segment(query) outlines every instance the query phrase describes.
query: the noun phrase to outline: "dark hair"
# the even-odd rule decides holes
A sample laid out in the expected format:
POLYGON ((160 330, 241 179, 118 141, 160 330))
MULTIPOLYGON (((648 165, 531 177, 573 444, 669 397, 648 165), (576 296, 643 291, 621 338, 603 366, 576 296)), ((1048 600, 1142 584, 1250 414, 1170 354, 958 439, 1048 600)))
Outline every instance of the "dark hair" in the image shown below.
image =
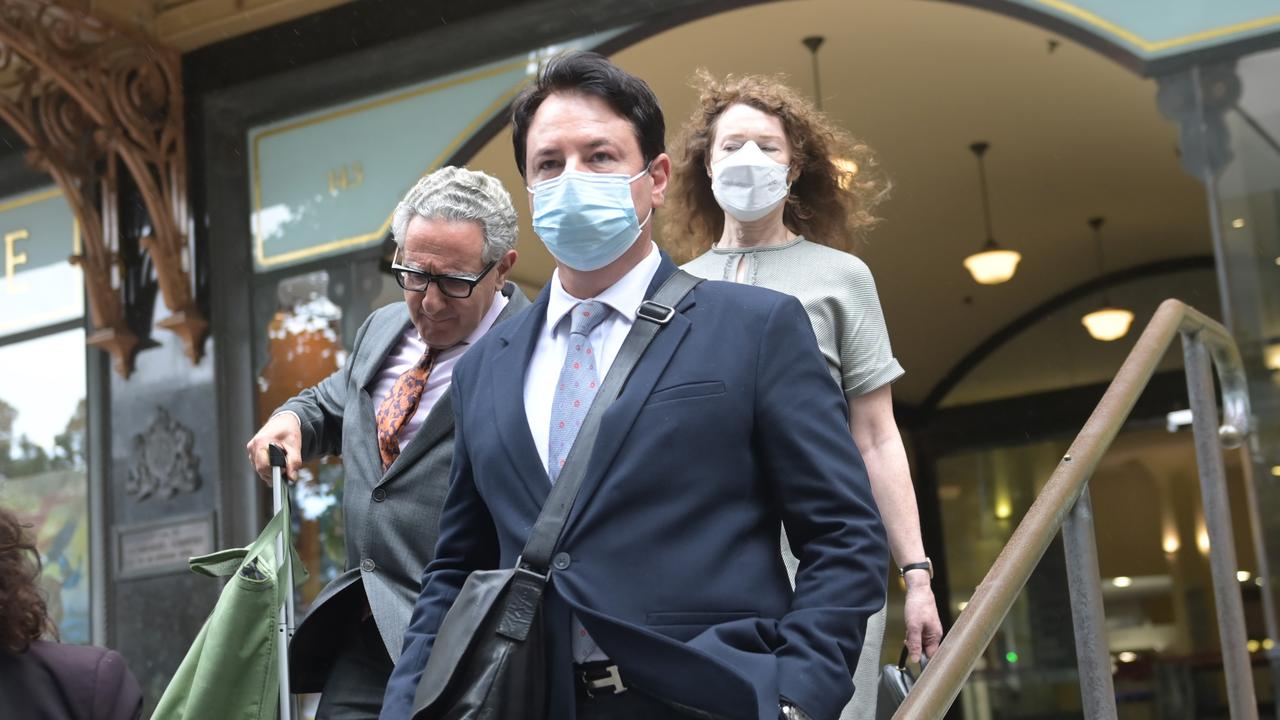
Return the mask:
POLYGON ((521 176, 525 176, 527 134, 534 115, 544 100, 554 93, 581 93, 602 98, 616 113, 632 123, 646 166, 665 150, 665 124, 661 109, 653 92, 644 81, 624 71, 596 52, 571 51, 553 57, 539 74, 536 81, 520 93, 512 104, 513 144, 516 164, 521 176))
POLYGON ((25 652, 32 642, 39 639, 46 631, 55 632, 47 614, 46 604, 39 591, 37 583, 40 573, 40 561, 34 542, 24 532, 25 527, 13 512, 0 507, 0 651, 15 654, 25 652))

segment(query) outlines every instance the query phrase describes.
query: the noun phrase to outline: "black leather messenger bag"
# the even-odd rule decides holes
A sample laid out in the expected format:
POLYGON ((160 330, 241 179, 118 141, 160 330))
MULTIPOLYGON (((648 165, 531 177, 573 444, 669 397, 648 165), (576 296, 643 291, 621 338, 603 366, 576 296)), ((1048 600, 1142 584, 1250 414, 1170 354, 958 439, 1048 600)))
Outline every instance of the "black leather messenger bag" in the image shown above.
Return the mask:
MULTIPOLYGON (((897 665, 884 665, 880 675, 876 708, 876 720, 890 720, 904 701, 916 682, 916 675, 907 667, 908 651, 904 645, 897 665)), ((919 663, 922 672, 927 663, 927 658, 922 655, 919 663)))
POLYGON ((553 553, 582 482, 603 414, 616 398, 650 342, 675 314, 674 308, 700 280, 678 269, 638 311, 637 317, 589 409, 560 474, 543 507, 515 568, 472 572, 444 619, 414 697, 413 720, 547 720, 548 651, 539 611, 553 553))

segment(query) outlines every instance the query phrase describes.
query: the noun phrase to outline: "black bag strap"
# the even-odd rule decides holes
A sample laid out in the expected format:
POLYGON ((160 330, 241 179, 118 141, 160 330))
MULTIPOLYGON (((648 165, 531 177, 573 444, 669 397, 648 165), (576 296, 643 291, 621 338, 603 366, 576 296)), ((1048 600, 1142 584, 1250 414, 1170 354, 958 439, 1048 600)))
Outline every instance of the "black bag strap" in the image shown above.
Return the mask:
POLYGON ((650 343, 675 314, 675 307, 701 280, 678 268, 647 301, 638 308, 636 321, 624 340, 591 405, 555 483, 535 523, 521 557, 519 568, 545 576, 553 553, 585 477, 588 464, 599 431, 601 418, 620 393, 628 378, 650 343))

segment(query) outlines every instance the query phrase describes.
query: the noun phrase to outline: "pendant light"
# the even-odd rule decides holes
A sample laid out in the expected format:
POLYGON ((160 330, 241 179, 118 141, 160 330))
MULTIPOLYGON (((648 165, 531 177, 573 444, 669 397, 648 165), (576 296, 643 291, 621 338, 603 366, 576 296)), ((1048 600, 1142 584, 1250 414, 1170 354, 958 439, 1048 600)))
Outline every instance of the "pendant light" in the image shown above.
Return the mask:
POLYGON ((991 218, 983 157, 990 144, 981 141, 970 144, 970 149, 977 158, 986 240, 980 251, 965 258, 963 264, 978 284, 990 285, 1003 283, 1011 279, 1021 258, 1020 253, 1002 248, 994 239, 991 227, 991 218))
POLYGON ((811 55, 814 86, 814 100, 816 108, 821 112, 823 108, 818 58, 818 51, 826 39, 819 34, 802 38, 802 43, 809 51, 811 55))
MULTIPOLYGON (((808 50, 811 56, 814 91, 814 105, 819 111, 823 111, 823 104, 820 77, 818 51, 825 41, 825 37, 820 35, 813 35, 802 38, 802 43, 808 50)), ((839 187, 843 190, 849 190, 853 183, 854 177, 858 171, 857 163, 848 158, 836 157, 831 162, 837 169, 839 187)))
MULTIPOLYGON (((1082 323, 1092 337, 1097 341, 1109 342, 1122 338, 1127 334, 1135 315, 1129 310, 1113 306, 1104 290, 1103 302, 1100 308, 1083 316, 1082 323)), ((1104 275, 1104 259, 1100 232, 1105 220, 1101 216, 1088 219, 1088 224, 1092 228, 1095 241, 1099 279, 1104 275)))
POLYGON ((1270 340, 1264 350, 1264 364, 1267 369, 1273 371, 1280 372, 1280 338, 1270 340))

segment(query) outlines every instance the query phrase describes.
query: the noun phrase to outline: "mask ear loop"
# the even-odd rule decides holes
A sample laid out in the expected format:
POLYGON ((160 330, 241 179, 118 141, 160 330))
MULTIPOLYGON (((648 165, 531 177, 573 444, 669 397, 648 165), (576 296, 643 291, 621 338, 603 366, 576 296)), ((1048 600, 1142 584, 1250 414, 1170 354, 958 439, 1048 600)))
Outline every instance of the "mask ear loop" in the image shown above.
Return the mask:
MULTIPOLYGON (((651 172, 652 165, 654 161, 650 161, 640 172, 633 176, 628 180, 628 184, 630 184, 647 174, 651 172)), ((641 233, 643 232, 645 226, 653 216, 654 208, 652 205, 644 220, 640 222, 638 227, 641 233)), ((637 238, 640 237, 638 233, 637 238)))
POLYGON ((628 178, 628 185, 634 182, 640 178, 651 172, 653 161, 650 161, 640 172, 628 178))

